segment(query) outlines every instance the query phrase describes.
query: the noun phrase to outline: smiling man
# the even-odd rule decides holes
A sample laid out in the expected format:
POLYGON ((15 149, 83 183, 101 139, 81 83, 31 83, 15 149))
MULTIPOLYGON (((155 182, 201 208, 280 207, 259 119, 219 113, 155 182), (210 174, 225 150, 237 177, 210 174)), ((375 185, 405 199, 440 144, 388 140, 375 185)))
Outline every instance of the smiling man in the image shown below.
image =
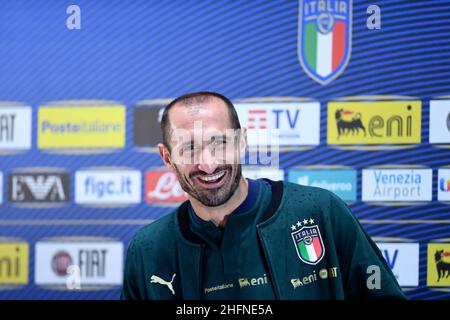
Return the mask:
POLYGON ((198 92, 184 95, 174 100, 165 108, 161 122, 164 142, 158 146, 162 160, 170 170, 176 174, 181 186, 188 196, 188 200, 170 214, 141 229, 129 244, 121 299, 346 299, 405 298, 396 280, 378 249, 342 200, 326 190, 284 182, 261 179, 253 180, 242 177, 241 161, 247 147, 245 128, 241 129, 235 108, 228 98, 214 92, 198 92))

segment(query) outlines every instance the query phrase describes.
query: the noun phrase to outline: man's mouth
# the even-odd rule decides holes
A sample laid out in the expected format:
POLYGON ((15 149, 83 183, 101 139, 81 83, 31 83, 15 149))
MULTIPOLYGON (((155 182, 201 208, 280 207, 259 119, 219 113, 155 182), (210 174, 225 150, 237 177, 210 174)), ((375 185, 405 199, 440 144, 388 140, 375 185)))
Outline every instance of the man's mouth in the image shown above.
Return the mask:
POLYGON ((225 172, 226 171, 223 171, 219 173, 213 175, 199 176, 199 179, 205 182, 212 183, 210 182, 215 182, 220 179, 220 178, 224 176, 225 172))
POLYGON ((225 180, 226 174, 227 176, 227 172, 228 171, 224 170, 222 171, 214 174, 206 175, 201 175, 197 176, 197 178, 201 185, 206 188, 216 188, 221 187, 225 180))

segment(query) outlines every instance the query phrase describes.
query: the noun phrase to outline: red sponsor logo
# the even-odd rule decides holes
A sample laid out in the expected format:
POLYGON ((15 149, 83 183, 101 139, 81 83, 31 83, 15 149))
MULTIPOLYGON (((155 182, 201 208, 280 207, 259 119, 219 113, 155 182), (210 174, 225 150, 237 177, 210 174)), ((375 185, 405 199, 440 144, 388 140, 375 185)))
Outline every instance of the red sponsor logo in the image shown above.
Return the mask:
POLYGON ((169 171, 148 171, 146 175, 145 201, 149 203, 156 203, 163 204, 178 203, 187 200, 186 194, 182 189, 176 176, 176 175, 169 171))
POLYGON ((267 129, 267 110, 261 109, 251 109, 253 110, 248 110, 248 123, 247 125, 248 129, 267 129))

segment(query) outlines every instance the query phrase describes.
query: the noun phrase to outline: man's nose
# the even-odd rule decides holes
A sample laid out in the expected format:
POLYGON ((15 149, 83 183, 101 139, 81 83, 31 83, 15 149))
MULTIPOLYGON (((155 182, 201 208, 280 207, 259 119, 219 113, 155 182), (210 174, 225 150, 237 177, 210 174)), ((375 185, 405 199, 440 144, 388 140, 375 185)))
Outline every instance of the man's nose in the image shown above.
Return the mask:
POLYGON ((199 169, 208 174, 212 174, 216 169, 218 167, 218 163, 216 158, 211 152, 208 147, 207 147, 202 150, 201 156, 199 160, 199 166, 198 164, 199 169))

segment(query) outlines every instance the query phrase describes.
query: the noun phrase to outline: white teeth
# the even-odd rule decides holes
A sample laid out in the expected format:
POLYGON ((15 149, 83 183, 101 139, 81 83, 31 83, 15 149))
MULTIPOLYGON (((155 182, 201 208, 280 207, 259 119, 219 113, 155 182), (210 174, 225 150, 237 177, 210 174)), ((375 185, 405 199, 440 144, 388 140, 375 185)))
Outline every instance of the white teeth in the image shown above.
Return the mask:
POLYGON ((225 173, 226 172, 222 172, 211 176, 199 177, 202 181, 209 182, 211 182, 217 180, 222 177, 225 173))

